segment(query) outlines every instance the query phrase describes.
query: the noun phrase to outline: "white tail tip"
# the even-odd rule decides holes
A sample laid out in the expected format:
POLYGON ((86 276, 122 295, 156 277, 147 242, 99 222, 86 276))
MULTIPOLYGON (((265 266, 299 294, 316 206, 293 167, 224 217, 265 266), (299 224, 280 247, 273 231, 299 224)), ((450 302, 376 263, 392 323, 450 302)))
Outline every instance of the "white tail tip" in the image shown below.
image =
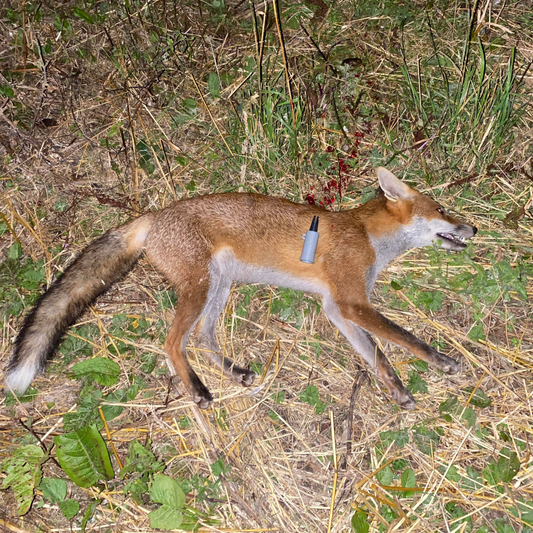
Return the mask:
POLYGON ((37 372, 35 367, 28 365, 23 365, 7 372, 6 385, 9 390, 18 394, 21 394, 25 392, 35 377, 37 372))

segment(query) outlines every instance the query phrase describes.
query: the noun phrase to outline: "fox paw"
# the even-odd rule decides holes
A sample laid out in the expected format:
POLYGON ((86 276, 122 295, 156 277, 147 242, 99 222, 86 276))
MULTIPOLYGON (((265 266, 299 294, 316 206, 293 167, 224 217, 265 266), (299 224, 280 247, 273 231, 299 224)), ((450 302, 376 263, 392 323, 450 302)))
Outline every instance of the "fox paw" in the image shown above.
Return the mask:
POLYGON ((392 396, 397 405, 402 408, 406 410, 414 410, 416 407, 416 402, 412 394, 406 389, 400 390, 396 390, 392 392, 392 396))
POLYGON ((458 373, 459 372, 461 367, 459 363, 453 359, 448 358, 448 359, 447 363, 442 366, 441 369, 443 372, 449 375, 453 375, 458 373))
POLYGON ((194 401, 200 409, 205 409, 209 408, 213 401, 213 398, 211 394, 207 390, 207 393, 203 393, 202 395, 194 395, 193 398, 194 401))
POLYGON ((250 387, 253 383, 257 375, 254 371, 240 368, 234 368, 232 372, 232 376, 233 380, 245 387, 250 387))
POLYGON ((457 374, 460 370, 460 364, 455 360, 433 349, 432 348, 428 355, 429 359, 427 359, 429 363, 434 365, 443 372, 450 375, 457 374))

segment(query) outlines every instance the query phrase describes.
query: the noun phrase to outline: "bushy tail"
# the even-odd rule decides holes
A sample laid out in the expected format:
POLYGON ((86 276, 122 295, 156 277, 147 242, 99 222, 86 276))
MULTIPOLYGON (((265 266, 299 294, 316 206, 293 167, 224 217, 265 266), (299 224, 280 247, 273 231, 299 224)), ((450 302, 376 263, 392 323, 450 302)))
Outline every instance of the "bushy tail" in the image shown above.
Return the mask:
POLYGON ((41 297, 28 315, 15 342, 12 357, 8 366, 6 383, 9 388, 18 393, 24 392, 37 374, 43 372, 47 361, 52 355, 65 332, 97 297, 109 289, 111 285, 124 277, 132 268, 142 253, 145 241, 154 218, 154 214, 148 214, 106 233, 89 245, 41 297))

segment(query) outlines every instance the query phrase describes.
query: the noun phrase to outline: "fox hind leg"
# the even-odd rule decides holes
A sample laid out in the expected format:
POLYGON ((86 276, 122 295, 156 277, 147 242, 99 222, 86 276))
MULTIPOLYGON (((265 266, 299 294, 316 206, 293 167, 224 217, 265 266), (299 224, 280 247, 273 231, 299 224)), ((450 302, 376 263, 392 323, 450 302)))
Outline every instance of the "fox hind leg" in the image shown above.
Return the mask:
POLYGON ((210 285, 206 303, 202 313, 200 335, 200 343, 208 348, 207 354, 213 364, 222 370, 225 375, 234 381, 246 387, 251 386, 256 377, 256 373, 250 370, 239 367, 232 359, 221 354, 215 336, 217 320, 223 311, 231 290, 232 280, 227 276, 222 273, 220 268, 216 263, 212 263, 210 270, 210 285))
POLYGON ((173 370, 180 378, 198 406, 203 409, 209 407, 213 399, 212 395, 189 364, 186 353, 186 347, 189 336, 199 319, 206 300, 209 286, 207 274, 204 282, 195 280, 185 285, 187 289, 180 291, 178 304, 175 317, 165 342, 165 350, 169 358, 173 370), (193 286, 195 290, 186 290, 193 286))

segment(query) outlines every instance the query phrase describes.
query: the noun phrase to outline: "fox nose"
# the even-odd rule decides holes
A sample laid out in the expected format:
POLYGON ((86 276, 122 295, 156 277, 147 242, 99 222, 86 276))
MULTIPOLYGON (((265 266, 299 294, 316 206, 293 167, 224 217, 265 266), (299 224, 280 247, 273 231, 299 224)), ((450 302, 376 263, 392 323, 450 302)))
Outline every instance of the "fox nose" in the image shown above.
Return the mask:
POLYGON ((478 228, 474 226, 472 226, 473 231, 473 235, 476 235, 478 231, 478 228))

